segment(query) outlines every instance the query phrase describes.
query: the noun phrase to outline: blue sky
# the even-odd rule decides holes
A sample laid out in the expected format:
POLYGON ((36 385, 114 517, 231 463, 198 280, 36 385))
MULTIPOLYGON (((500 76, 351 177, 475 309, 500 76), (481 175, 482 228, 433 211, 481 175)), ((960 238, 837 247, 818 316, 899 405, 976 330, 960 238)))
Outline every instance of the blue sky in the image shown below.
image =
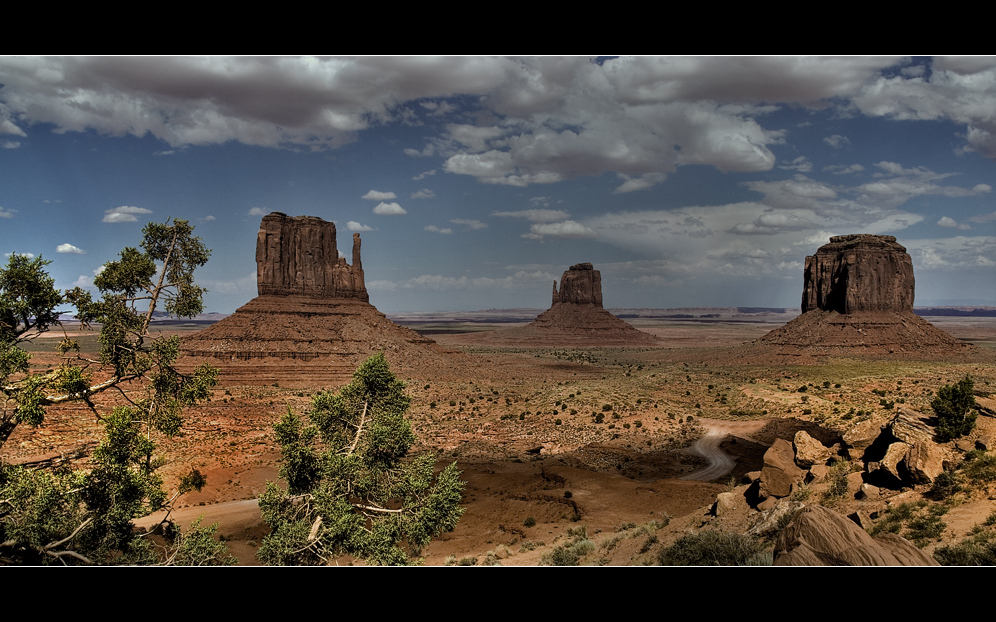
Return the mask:
POLYGON ((799 306, 804 259, 834 235, 862 232, 895 235, 914 258, 917 304, 996 304, 996 58, 621 57, 603 61, 585 57, 262 57, 0 57, 0 252, 43 255, 58 287, 88 286, 101 266, 126 246, 138 245, 144 223, 188 218, 214 254, 199 274, 209 311, 230 312, 255 296, 255 240, 261 216, 272 211, 317 216, 336 222, 340 249, 349 255, 351 232, 360 231, 370 301, 384 312, 549 306, 551 282, 573 263, 589 261, 601 270, 606 307, 799 306))

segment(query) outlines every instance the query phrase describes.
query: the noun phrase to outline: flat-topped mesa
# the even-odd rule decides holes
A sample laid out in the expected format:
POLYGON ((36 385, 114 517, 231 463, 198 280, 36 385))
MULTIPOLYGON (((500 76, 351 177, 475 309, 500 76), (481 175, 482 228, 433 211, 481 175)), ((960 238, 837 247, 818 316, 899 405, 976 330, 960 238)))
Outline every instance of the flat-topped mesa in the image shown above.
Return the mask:
POLYGON ((862 234, 831 236, 830 243, 819 248, 815 255, 806 257, 802 303, 802 313, 817 309, 847 314, 870 311, 912 311, 914 299, 914 277, 911 259, 905 247, 897 243, 894 236, 862 234))
POLYGON ((273 212, 263 218, 258 232, 256 254, 258 295, 302 295, 332 298, 351 298, 369 302, 360 257, 360 234, 353 235, 352 266, 339 256, 336 241, 336 229, 334 224, 317 217, 307 216, 290 217, 280 212, 273 212))
POLYGON ((560 303, 585 304, 592 304, 601 309, 603 304, 602 300, 601 279, 600 272, 594 269, 592 264, 587 262, 573 265, 562 275, 560 291, 558 292, 556 280, 553 284, 552 305, 560 303))

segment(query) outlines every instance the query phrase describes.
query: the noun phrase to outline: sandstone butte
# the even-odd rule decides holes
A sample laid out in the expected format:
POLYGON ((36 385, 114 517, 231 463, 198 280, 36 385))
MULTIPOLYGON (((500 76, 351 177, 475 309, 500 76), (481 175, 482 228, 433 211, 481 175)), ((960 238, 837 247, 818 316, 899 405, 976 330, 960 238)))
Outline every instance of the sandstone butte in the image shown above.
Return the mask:
POLYGON ((594 269, 592 263, 580 263, 572 266, 562 274, 559 291, 554 280, 551 307, 526 326, 499 330, 466 337, 466 342, 529 346, 534 345, 575 347, 588 346, 633 346, 662 345, 657 337, 639 330, 605 310, 603 304, 600 272, 594 269))
POLYGON ((754 342, 755 345, 773 346, 783 354, 885 354, 948 353, 972 348, 913 313, 915 283, 911 258, 894 236, 852 234, 831 237, 830 242, 805 259, 802 315, 754 342))
POLYGON ((360 234, 353 234, 352 265, 338 255, 335 224, 312 216, 290 217, 278 211, 263 217, 257 238, 256 251, 258 296, 228 317, 181 341, 182 365, 192 365, 206 361, 222 368, 222 375, 230 379, 276 380, 290 384, 306 379, 336 381, 349 377, 360 363, 372 354, 383 351, 391 364, 400 368, 451 366, 450 355, 444 352, 433 341, 394 323, 369 303, 360 254, 360 234))

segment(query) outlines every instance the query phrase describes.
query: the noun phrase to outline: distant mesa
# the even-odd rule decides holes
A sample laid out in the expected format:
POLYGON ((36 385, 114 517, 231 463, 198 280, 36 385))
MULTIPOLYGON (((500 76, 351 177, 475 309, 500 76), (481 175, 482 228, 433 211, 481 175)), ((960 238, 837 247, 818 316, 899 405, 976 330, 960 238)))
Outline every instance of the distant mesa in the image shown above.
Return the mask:
POLYGON ((834 236, 812 256, 805 258, 802 314, 784 326, 769 333, 754 343, 782 346, 785 353, 834 354, 864 352, 889 354, 960 350, 970 347, 913 313, 915 283, 911 259, 905 248, 892 236, 861 234, 834 236))
POLYGON ((450 365, 448 357, 433 341, 394 323, 369 303, 360 256, 360 236, 353 234, 352 265, 338 255, 335 224, 310 216, 289 217, 279 211, 263 217, 257 238, 256 255, 258 296, 221 321, 183 340, 181 350, 185 364, 192 365, 206 360, 222 368, 222 377, 236 378, 297 381, 336 380, 349 377, 357 365, 374 353, 383 351, 392 365, 405 369, 450 365))
POLYGON ((559 291, 554 280, 551 308, 541 314, 532 322, 525 326, 469 335, 460 341, 508 345, 536 345, 577 347, 614 345, 619 346, 661 345, 660 339, 640 330, 603 309, 603 303, 600 272, 590 263, 580 263, 572 266, 562 274, 559 291))

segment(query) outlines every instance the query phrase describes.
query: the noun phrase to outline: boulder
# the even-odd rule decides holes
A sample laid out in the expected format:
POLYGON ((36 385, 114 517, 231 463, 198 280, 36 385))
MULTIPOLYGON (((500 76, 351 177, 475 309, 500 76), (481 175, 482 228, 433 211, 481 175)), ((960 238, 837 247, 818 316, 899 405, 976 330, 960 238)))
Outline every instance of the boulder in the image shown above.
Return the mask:
POLYGON ((787 497, 792 491, 793 487, 803 482, 805 472, 796 465, 794 452, 791 442, 780 438, 775 440, 764 455, 760 479, 759 493, 760 499, 787 497))
POLYGON ((870 419, 865 421, 860 422, 851 428, 844 434, 843 439, 846 449, 847 456, 849 460, 857 460, 862 458, 866 450, 872 445, 882 432, 882 424, 870 419))
POLYGON ((793 443, 795 450, 795 461, 797 465, 807 470, 817 464, 824 464, 830 455, 829 451, 822 443, 815 439, 804 430, 799 430, 794 437, 793 443))
POLYGON ((831 237, 830 242, 818 249, 815 255, 806 257, 804 273, 804 290, 802 300, 802 312, 818 309, 846 314, 864 311, 912 311, 914 298, 914 278, 911 258, 904 247, 897 243, 894 236, 854 234, 831 237))
POLYGON ((821 506, 811 505, 802 509, 776 538, 773 553, 775 566, 939 566, 935 560, 901 537, 891 534, 873 538, 863 529, 847 518, 821 506))

